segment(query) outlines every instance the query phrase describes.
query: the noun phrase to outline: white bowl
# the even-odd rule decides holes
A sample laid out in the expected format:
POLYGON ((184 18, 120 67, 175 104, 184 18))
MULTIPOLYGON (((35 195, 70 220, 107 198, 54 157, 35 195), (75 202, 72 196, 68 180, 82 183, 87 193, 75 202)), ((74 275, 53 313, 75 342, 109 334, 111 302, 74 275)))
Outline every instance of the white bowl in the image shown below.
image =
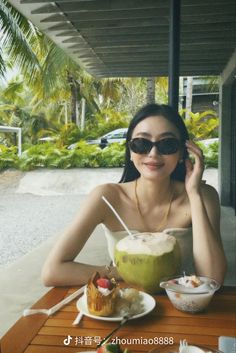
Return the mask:
POLYGON ((187 345, 187 346, 182 348, 180 351, 182 353, 205 353, 205 351, 198 347, 197 346, 187 345))
POLYGON ((201 276, 197 277, 204 283, 199 287, 193 288, 189 288, 173 283, 174 279, 175 280, 183 276, 179 276, 160 283, 160 287, 164 288, 170 300, 175 308, 181 311, 187 312, 194 313, 202 311, 207 307, 211 300, 216 290, 218 290, 220 287, 219 283, 212 279, 207 277, 201 276))

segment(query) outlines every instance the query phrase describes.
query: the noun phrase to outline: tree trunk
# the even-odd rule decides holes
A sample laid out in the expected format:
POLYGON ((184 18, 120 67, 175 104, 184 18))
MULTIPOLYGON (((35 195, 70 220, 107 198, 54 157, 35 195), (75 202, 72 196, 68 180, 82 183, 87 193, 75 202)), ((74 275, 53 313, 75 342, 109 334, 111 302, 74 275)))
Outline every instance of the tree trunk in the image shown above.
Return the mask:
POLYGON ((192 101, 193 85, 193 77, 187 77, 187 81, 186 94, 186 111, 185 118, 188 119, 190 118, 190 113, 192 110, 192 101))
POLYGON ((155 77, 148 77, 147 80, 147 93, 146 100, 147 104, 154 103, 155 103, 155 77))
POLYGON ((81 131, 83 131, 85 126, 85 118, 86 106, 86 102, 85 98, 82 98, 82 102, 81 115, 81 131))
POLYGON ((71 93, 71 119, 72 123, 76 124, 78 120, 78 89, 79 87, 77 82, 68 72, 68 81, 70 85, 71 93))

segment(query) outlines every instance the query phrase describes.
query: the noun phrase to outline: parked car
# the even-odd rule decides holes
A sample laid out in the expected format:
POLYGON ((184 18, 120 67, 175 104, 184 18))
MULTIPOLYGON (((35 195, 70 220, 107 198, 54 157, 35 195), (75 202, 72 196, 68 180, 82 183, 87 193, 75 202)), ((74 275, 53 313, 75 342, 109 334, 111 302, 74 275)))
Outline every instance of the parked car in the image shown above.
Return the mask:
POLYGON ((108 145, 116 142, 121 143, 125 141, 126 140, 127 130, 129 129, 125 128, 120 128, 122 129, 117 129, 110 132, 101 137, 99 145, 102 148, 106 147, 108 145))
MULTIPOLYGON (((95 145, 99 145, 100 148, 104 148, 110 144, 117 142, 120 143, 124 142, 126 140, 127 128, 121 128, 112 131, 95 140, 91 140, 85 141, 88 143, 86 144, 95 145)), ((77 143, 74 143, 67 148, 70 150, 76 148, 77 143)))

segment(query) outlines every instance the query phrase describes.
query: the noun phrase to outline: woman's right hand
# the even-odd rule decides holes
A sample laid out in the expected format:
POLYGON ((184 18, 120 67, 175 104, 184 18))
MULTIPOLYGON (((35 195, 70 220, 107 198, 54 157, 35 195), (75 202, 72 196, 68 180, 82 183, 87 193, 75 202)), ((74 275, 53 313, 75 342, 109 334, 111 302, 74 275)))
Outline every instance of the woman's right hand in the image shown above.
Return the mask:
POLYGON ((204 170, 204 158, 202 150, 192 141, 186 141, 186 147, 189 153, 193 155, 194 159, 194 163, 189 159, 188 158, 185 162, 186 169, 185 186, 185 187, 189 197, 190 196, 195 193, 200 193, 203 172, 204 170))

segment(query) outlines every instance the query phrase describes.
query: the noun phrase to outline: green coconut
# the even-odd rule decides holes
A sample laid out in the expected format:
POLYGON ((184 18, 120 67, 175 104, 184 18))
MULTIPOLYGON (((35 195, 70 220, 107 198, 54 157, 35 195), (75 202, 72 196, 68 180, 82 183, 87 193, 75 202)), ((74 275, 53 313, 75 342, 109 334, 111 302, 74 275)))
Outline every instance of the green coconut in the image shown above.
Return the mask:
POLYGON ((115 249, 115 262, 118 272, 126 283, 140 287, 146 292, 151 293, 157 293, 162 290, 159 285, 163 278, 174 276, 179 273, 181 265, 181 260, 180 249, 176 238, 165 233, 139 233, 125 237, 118 242, 117 243, 115 249))

